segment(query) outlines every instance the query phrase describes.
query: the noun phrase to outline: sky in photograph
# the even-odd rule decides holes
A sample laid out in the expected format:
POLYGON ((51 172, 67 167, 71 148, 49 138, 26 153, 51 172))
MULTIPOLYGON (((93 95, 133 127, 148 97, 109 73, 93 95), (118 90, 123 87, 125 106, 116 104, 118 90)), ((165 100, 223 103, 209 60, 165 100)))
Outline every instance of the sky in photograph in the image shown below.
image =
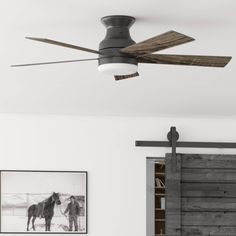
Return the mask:
POLYGON ((76 195, 86 195, 86 177, 85 173, 57 172, 9 172, 1 171, 1 194, 12 193, 50 193, 54 192, 65 193, 76 195))

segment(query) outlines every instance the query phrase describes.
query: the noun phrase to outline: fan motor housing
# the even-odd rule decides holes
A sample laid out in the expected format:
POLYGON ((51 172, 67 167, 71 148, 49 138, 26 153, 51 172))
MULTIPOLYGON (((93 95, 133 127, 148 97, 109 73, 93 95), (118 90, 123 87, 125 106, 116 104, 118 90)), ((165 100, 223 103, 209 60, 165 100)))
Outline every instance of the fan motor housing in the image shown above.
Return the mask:
POLYGON ((121 52, 119 50, 123 48, 136 43, 132 39, 129 30, 135 21, 135 18, 130 16, 116 15, 113 16, 107 16, 102 18, 101 20, 103 24, 106 28, 107 29, 105 38, 100 42, 99 47, 99 52, 101 53, 99 56, 98 64, 101 65, 111 63, 125 63, 137 65, 138 64, 137 59, 121 52))

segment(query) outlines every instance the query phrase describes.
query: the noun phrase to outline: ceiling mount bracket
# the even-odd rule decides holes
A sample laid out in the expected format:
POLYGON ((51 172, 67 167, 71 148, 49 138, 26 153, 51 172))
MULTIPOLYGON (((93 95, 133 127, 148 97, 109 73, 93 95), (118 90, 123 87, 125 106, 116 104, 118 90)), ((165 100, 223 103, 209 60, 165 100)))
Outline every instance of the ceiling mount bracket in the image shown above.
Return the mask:
POLYGON ((102 18, 101 19, 101 20, 103 24, 106 28, 106 33, 105 38, 101 41, 99 45, 99 49, 100 51, 104 49, 113 48, 122 48, 135 44, 135 41, 133 41, 130 35, 129 28, 134 24, 135 20, 135 18, 128 16, 119 15, 116 15, 112 16, 106 16, 102 18))

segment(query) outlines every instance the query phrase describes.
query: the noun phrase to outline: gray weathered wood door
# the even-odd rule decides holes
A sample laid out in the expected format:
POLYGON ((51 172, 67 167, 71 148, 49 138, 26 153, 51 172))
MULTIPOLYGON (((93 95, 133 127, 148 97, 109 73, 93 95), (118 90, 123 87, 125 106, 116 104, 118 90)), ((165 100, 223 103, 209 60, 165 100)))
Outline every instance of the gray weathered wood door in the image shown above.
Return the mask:
POLYGON ((184 154, 177 154, 177 161, 174 161, 168 153, 166 156, 166 236, 198 236, 202 235, 207 236, 236 236, 236 155, 206 155, 184 154))

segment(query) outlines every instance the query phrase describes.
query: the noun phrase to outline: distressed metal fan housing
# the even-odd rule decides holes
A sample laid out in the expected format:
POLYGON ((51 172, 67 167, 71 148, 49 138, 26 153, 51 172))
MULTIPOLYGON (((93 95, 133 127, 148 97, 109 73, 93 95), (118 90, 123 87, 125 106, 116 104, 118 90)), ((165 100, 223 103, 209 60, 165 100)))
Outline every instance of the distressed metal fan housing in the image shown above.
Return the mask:
POLYGON ((113 75, 122 74, 133 74, 137 72, 138 59, 135 57, 129 55, 122 52, 121 49, 136 43, 131 39, 129 29, 133 24, 135 22, 135 18, 127 16, 108 16, 101 19, 101 20, 107 30, 105 38, 100 42, 99 46, 99 50, 100 54, 98 62, 99 66, 98 67, 98 71, 113 75))
POLYGON ((26 37, 28 39, 55 45, 69 48, 96 54, 99 56, 95 58, 74 60, 48 62, 32 63, 28 64, 12 65, 14 67, 28 66, 52 64, 75 62, 98 60, 98 71, 114 75, 115 80, 120 80, 135 77, 139 75, 137 71, 139 63, 163 64, 174 65, 202 66, 209 67, 225 67, 232 58, 228 56, 210 56, 188 55, 158 54, 153 54, 155 52, 189 42, 194 41, 193 38, 175 31, 170 31, 138 43, 132 40, 129 30, 135 21, 135 18, 130 16, 116 15, 103 17, 101 20, 106 28, 106 37, 99 43, 99 51, 88 48, 78 46, 44 38, 26 37))

